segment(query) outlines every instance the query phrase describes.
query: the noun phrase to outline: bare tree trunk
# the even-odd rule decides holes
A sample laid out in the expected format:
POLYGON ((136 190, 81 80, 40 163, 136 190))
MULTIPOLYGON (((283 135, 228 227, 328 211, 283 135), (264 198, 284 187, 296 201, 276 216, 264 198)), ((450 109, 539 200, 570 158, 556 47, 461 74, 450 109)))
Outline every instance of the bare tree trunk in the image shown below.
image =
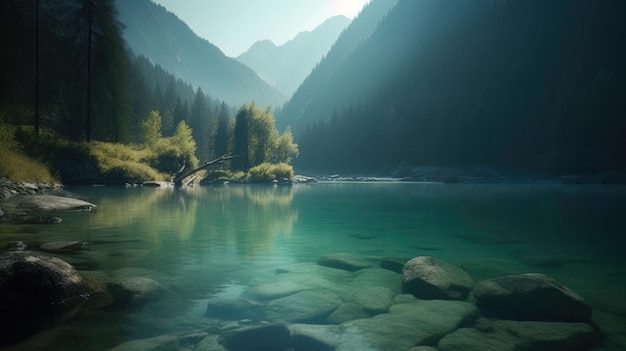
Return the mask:
POLYGON ((183 180, 191 176, 200 171, 208 168, 212 166, 237 157, 239 156, 234 155, 236 156, 225 154, 214 160, 207 162, 195 169, 176 175, 173 181, 176 187, 177 186, 187 185, 189 182, 183 185, 183 180))

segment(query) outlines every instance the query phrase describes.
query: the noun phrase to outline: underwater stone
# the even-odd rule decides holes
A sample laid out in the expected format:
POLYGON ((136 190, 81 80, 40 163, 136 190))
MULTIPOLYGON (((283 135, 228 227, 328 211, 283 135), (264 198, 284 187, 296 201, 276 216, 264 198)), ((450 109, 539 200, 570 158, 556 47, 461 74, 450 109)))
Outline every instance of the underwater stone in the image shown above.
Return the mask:
POLYGON ((119 345, 108 351, 111 351, 172 351, 179 350, 179 340, 176 336, 168 335, 163 335, 156 337, 145 339, 129 341, 119 345))
POLYGON ((153 297, 163 289, 162 285, 158 282, 152 279, 144 277, 128 277, 110 281, 107 285, 108 288, 115 300, 116 305, 124 306, 133 303, 141 303, 153 297))
POLYGON ((465 299, 472 288, 474 283, 472 278, 465 271, 458 267, 442 260, 429 256, 418 256, 408 261, 404 266, 402 270, 402 279, 404 291, 422 299, 465 299))
POLYGON ((344 253, 334 253, 325 255, 319 258, 318 263, 319 265, 329 267, 346 270, 352 272, 365 268, 371 267, 370 263, 361 257, 350 254, 344 253))
POLYGON ((220 336, 219 341, 224 347, 230 351, 246 351, 255 350, 278 351, 283 351, 288 348, 291 335, 289 330, 285 324, 266 324, 261 325, 230 330, 220 336))
POLYGON ((498 320, 491 321, 482 320, 473 328, 461 328, 441 339, 437 345, 437 349, 441 351, 525 351, 548 350, 588 350, 598 345, 601 339, 600 334, 590 324, 579 322, 569 323, 563 322, 516 321, 498 320))
POLYGON ((386 288, 382 287, 372 287, 360 291, 356 293, 354 298, 354 302, 360 305, 368 311, 372 313, 383 313, 387 311, 392 304, 392 300, 395 294, 390 290, 386 288))
POLYGON ((335 325, 321 325, 299 324, 293 324, 289 326, 291 334, 290 347, 294 350, 334 351, 340 338, 340 327, 335 325))
POLYGON ((336 351, 371 350, 407 350, 416 345, 431 345, 445 335, 454 331, 461 325, 475 318, 478 312, 475 306, 466 302, 445 300, 415 300, 414 303, 393 304, 388 313, 380 314, 371 318, 361 319, 345 322, 340 325, 344 331, 336 351))
POLYGON ((237 297, 214 297, 209 299, 204 317, 209 317, 220 318, 228 320, 236 320, 244 318, 250 318, 255 314, 254 310, 261 305, 252 301, 237 297))
POLYGON ((389 270, 398 273, 402 273, 402 269, 403 267, 409 260, 408 258, 396 257, 386 257, 381 260, 379 264, 381 268, 389 270))
POLYGON ((357 319, 365 318, 369 318, 370 316, 364 308, 364 307, 355 303, 344 303, 337 308, 331 315, 327 317, 326 322, 333 324, 341 324, 341 323, 357 319))
POLYGON ((504 319, 550 321, 589 321, 591 317, 591 308, 581 297, 571 290, 553 279, 542 274, 534 273, 526 273, 528 274, 512 275, 484 281, 477 284, 473 292, 478 307, 485 316, 504 319))
POLYGON ((311 323, 323 322, 337 307, 341 305, 342 301, 337 295, 331 292, 322 290, 311 290, 301 292, 282 298, 271 301, 265 309, 267 319, 274 321, 281 321, 311 323))

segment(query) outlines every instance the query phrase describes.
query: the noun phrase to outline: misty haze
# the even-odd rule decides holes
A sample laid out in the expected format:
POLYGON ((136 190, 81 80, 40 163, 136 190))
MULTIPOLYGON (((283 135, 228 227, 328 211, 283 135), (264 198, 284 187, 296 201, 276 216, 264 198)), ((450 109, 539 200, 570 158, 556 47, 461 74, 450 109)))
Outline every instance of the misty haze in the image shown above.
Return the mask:
POLYGON ((0 350, 423 351, 544 351, 626 351, 626 240, 626 0, 264 0, 195 1, 157 0, 1 0, 0 5, 0 325, 0 350))

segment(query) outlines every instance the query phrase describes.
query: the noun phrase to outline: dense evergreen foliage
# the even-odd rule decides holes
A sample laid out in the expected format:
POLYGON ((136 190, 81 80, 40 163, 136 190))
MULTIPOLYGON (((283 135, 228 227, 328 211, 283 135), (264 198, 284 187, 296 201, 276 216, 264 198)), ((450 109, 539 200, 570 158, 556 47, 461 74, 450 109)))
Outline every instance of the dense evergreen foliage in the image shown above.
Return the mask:
MULTIPOLYGON (((479 163, 519 169, 524 168, 562 173, 573 172, 600 172, 624 168, 626 155, 626 52, 622 47, 626 36, 626 2, 618 0, 595 1, 573 0, 532 1, 520 0, 498 1, 429 1, 400 0, 381 22, 370 38, 361 42, 353 40, 354 49, 332 65, 322 61, 278 117, 282 124, 293 124, 302 154, 297 164, 303 168, 324 171, 377 171, 403 165, 441 165, 462 166, 479 163)), ((337 55, 331 49, 327 61, 337 55)))

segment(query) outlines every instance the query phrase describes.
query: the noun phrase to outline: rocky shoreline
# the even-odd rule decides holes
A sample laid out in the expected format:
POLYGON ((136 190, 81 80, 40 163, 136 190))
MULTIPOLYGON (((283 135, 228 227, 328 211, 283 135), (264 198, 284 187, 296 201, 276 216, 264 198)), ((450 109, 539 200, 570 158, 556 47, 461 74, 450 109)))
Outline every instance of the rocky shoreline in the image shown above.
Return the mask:
POLYGON ((23 224, 53 224, 60 223, 61 219, 51 215, 59 211, 89 211, 97 205, 84 201, 66 196, 60 184, 42 183, 34 183, 15 181, 5 178, 0 178, 0 220, 5 221, 16 221, 23 224))

